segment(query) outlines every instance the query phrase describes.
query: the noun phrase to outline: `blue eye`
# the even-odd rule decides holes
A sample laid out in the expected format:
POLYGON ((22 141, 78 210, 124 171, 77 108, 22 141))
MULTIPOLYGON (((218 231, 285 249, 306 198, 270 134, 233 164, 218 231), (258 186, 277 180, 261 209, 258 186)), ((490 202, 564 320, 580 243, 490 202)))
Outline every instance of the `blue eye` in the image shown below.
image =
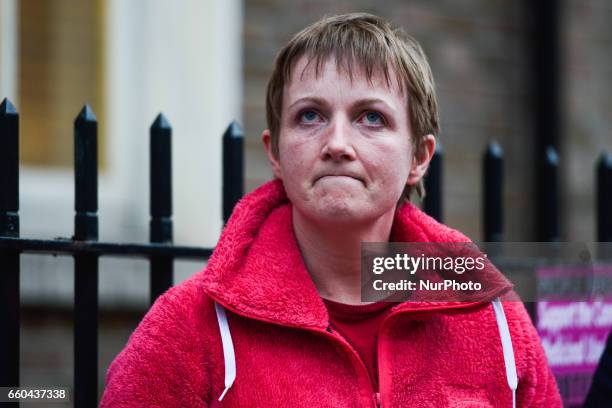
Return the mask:
POLYGON ((366 124, 373 125, 382 125, 384 124, 382 116, 379 113, 370 111, 365 114, 364 117, 366 124))
POLYGON ((318 116, 318 115, 315 111, 309 110, 301 113, 300 118, 303 122, 313 122, 317 120, 318 116))

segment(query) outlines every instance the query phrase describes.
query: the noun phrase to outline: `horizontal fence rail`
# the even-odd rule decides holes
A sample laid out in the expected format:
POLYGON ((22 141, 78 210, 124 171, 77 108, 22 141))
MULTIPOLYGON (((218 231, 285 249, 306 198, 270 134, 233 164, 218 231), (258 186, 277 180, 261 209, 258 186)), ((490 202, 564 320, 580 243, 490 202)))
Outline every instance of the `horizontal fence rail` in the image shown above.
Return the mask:
MULTIPOLYGON (((97 406, 98 261, 101 256, 140 257, 150 260, 150 303, 172 285, 174 259, 206 259, 212 255, 213 248, 178 246, 173 243, 172 200, 172 130, 169 120, 160 113, 150 127, 150 243, 114 243, 98 241, 97 120, 89 105, 83 108, 74 122, 75 168, 75 221, 73 237, 48 240, 20 238, 19 230, 19 113, 6 98, 0 105, 0 267, 0 326, 4 330, 0 340, 0 386, 19 386, 19 259, 21 253, 55 254, 74 256, 75 274, 75 348, 75 382, 74 395, 75 407, 97 406)), ((504 173, 504 152, 497 143, 490 143, 482 155, 482 203, 483 237, 485 241, 504 241, 503 207, 504 173)), ((232 122, 223 135, 222 208, 223 218, 226 223, 233 208, 244 192, 243 131, 236 122, 232 122)), ((559 159, 554 147, 548 147, 538 168, 547 187, 538 193, 547 211, 536 208, 539 223, 538 236, 543 241, 559 240, 559 159)), ((596 164, 596 187, 597 241, 612 241, 612 156, 604 153, 596 164)), ((436 220, 443 220, 443 151, 438 145, 424 181, 426 192, 423 209, 436 220)))
POLYGON ((64 239, 45 240, 39 239, 31 239, 4 237, 0 237, 0 250, 12 250, 20 252, 59 255, 87 254, 100 256, 105 255, 123 257, 136 257, 149 258, 153 256, 167 256, 184 259, 206 259, 212 254, 213 248, 207 248, 153 243, 149 244, 119 243, 112 243, 88 241, 79 241, 64 239))

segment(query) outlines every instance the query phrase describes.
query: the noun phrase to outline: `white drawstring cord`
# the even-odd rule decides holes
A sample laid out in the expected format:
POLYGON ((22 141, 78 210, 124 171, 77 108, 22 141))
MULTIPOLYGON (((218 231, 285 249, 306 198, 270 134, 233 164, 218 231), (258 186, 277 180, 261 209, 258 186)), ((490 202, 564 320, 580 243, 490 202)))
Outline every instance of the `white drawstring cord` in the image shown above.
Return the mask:
POLYGON ((498 328, 500 334, 502 346, 507 379, 509 387, 512 391, 512 407, 516 408, 516 391, 518 383, 515 360, 511 338, 507 321, 500 298, 493 299, 492 305, 494 310, 498 328))
POLYGON ((215 301, 215 309, 216 313, 221 336, 223 351, 225 366, 225 382, 224 380, 225 389, 224 390, 218 399, 218 402, 222 400, 227 392, 233 384, 236 377, 236 363, 234 349, 227 319, 224 308, 215 301))

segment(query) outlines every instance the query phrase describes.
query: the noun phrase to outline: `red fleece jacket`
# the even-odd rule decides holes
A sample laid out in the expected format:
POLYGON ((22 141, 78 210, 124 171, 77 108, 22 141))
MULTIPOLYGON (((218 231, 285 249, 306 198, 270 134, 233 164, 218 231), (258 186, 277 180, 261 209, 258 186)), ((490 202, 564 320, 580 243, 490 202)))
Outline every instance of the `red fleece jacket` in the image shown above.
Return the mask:
MULTIPOLYGON (((490 301, 495 294, 487 294, 487 299, 466 303, 405 302, 394 307, 381 326, 378 343, 380 395, 375 395, 366 369, 358 355, 341 335, 329 328, 328 313, 305 267, 293 233, 291 209, 280 181, 273 181, 246 195, 236 207, 205 270, 169 290, 157 300, 108 370, 101 407, 374 407, 377 399, 386 407, 512 407, 512 395, 507 382, 500 336, 490 301), (221 402, 216 401, 224 390, 225 362, 214 302, 225 308, 234 348, 237 374, 235 381, 221 402)), ((559 394, 535 330, 522 304, 514 301, 503 304, 513 345, 518 376, 517 407, 562 407, 559 394)), ((394 240, 406 242, 465 242, 470 240, 458 232, 438 223, 408 202, 397 211, 392 233, 394 240)))

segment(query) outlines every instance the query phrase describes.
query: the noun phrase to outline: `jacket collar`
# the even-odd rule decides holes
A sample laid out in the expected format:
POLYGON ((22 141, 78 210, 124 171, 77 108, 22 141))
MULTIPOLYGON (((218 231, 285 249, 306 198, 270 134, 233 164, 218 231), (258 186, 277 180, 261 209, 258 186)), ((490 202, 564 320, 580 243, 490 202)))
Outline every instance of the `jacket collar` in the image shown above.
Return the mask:
MULTIPOLYGON (((204 271, 200 272, 199 279, 205 292, 217 302, 236 313, 260 320, 296 327, 307 327, 323 329, 328 326, 328 313, 304 264, 293 230, 290 204, 280 180, 273 180, 246 195, 236 206, 204 271)), ((471 242, 464 235, 435 221, 409 202, 397 209, 391 236, 393 240, 399 242, 471 242)), ((499 271, 493 270, 491 275, 496 279, 495 292, 485 293, 481 298, 469 303, 449 302, 405 302, 393 307, 394 311, 427 311, 462 308, 489 301, 512 287, 499 271)))

